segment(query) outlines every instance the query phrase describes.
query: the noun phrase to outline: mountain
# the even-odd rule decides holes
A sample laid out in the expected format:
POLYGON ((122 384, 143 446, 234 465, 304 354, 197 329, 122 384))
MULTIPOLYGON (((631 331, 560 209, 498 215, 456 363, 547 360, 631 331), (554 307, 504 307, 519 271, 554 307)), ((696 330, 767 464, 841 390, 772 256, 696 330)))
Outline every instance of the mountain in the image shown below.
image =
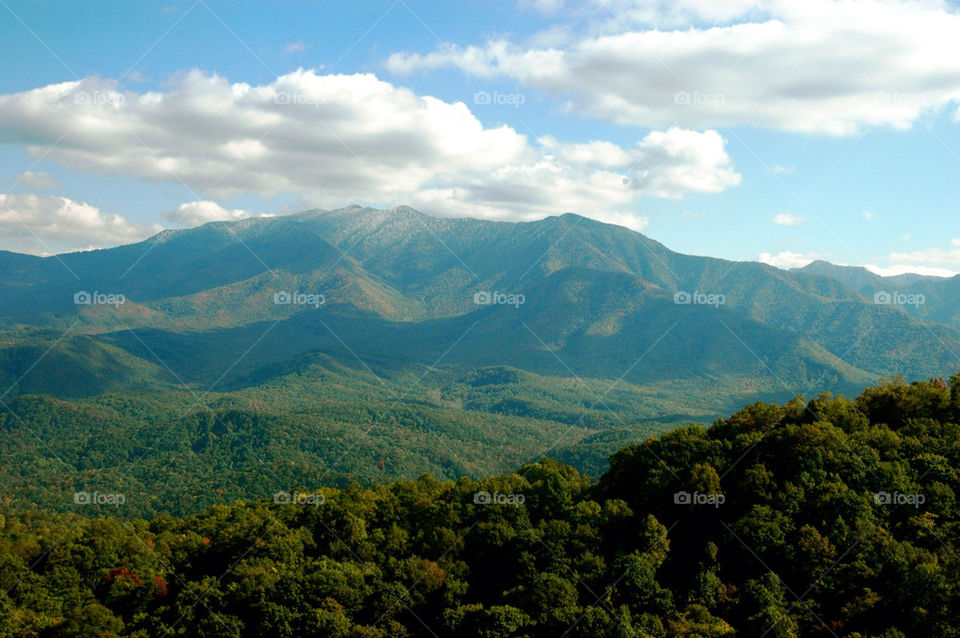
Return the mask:
MULTIPOLYGON (((947 347, 959 343, 957 330, 912 318, 903 306, 880 307, 853 284, 816 269, 790 273, 761 264, 681 255, 638 233, 570 214, 526 224, 428 217, 405 206, 387 211, 355 207, 334 211, 309 211, 293 216, 208 224, 196 229, 164 232, 140 244, 46 258, 0 253, 0 320, 18 345, 51 346, 51 332, 72 328, 51 353, 75 360, 76 343, 86 340, 91 368, 118 371, 116 377, 171 386, 238 388, 297 370, 303 356, 320 351, 386 376, 442 360, 462 370, 505 364, 546 376, 622 380, 641 384, 687 377, 695 359, 700 380, 734 376, 745 386, 749 377, 774 393, 791 393, 827 374, 831 387, 850 391, 898 370, 915 377, 948 373, 955 363, 947 347), (518 305, 476 305, 474 295, 482 291, 522 295, 518 305), (275 304, 274 295, 285 292, 317 295, 323 305, 275 304), (118 305, 75 305, 74 294, 123 295, 118 305), (121 352, 141 362, 138 376, 122 371, 121 352), (701 292, 691 304, 675 304, 675 294, 682 299, 701 292), (724 303, 697 304, 711 295, 724 303)), ((93 391, 48 379, 51 372, 35 368, 21 382, 54 395, 80 396, 93 391)), ((29 355, 10 356, 5 371, 23 374, 29 355)), ((92 380, 90 389, 108 385, 92 380)))
MULTIPOLYGON (((875 303, 870 289, 821 267, 789 272, 761 264, 679 254, 642 234, 570 214, 524 224, 430 217, 407 207, 386 210, 352 207, 166 231, 135 245, 44 258, 0 252, 0 400, 10 413, 0 431, 0 444, 11 450, 30 441, 68 467, 140 481, 178 482, 176 458, 196 467, 217 468, 224 494, 269 469, 306 480, 321 466, 342 482, 388 480, 428 471, 450 478, 475 470, 505 471, 550 449, 596 475, 615 447, 690 421, 708 422, 740 404, 832 392, 853 395, 880 377, 901 373, 914 379, 951 375, 959 365, 960 327, 894 304, 875 303), (191 420, 207 413, 230 443, 210 446, 208 434, 191 420), (105 440, 83 434, 107 431, 124 439, 124 446, 105 453, 105 440), (329 444, 298 451, 292 435, 329 444), (163 437, 166 431, 178 432, 176 444, 163 437)), ((958 316, 948 292, 960 280, 909 282, 915 286, 940 286, 937 318, 958 316)), ((23 470, 17 475, 25 488, 47 489, 58 474, 23 470)), ((17 467, 30 468, 29 453, 17 467)))
POLYGON ((862 267, 842 266, 819 260, 792 271, 797 272, 827 276, 855 290, 865 297, 890 305, 899 305, 912 316, 947 325, 960 330, 960 276, 948 277, 927 276, 911 273, 885 277, 876 274, 862 267))
POLYGON ((792 271, 826 275, 857 289, 879 285, 885 285, 898 287, 915 285, 921 283, 940 283, 953 278, 940 276, 924 275, 917 273, 904 273, 899 275, 885 276, 879 275, 862 266, 851 266, 834 264, 824 260, 815 260, 806 266, 792 269, 792 271))

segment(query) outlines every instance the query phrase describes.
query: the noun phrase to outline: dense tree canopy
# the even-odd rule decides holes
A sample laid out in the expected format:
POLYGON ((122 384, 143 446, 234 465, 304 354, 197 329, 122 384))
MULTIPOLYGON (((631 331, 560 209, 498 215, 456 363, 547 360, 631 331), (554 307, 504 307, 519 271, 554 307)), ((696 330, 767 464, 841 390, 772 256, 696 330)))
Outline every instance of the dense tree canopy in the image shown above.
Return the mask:
POLYGON ((855 400, 824 395, 807 402, 799 397, 782 406, 756 403, 707 428, 694 425, 622 449, 612 456, 609 471, 594 484, 570 466, 548 459, 523 466, 515 474, 441 482, 428 476, 371 488, 302 486, 286 502, 254 501, 220 505, 193 517, 126 518, 122 506, 94 504, 71 514, 24 511, 0 518, 0 636, 154 636, 389 637, 414 636, 551 637, 617 637, 834 636, 848 638, 960 635, 958 469, 960 462, 960 377, 907 384, 898 378, 869 389, 855 400))

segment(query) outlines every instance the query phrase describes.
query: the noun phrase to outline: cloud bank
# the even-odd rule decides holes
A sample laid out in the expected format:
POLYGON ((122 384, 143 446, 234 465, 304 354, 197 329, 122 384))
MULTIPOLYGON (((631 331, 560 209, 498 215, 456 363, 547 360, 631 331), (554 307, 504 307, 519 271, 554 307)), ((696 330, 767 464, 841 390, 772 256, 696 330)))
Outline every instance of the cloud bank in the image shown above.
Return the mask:
MULTIPOLYGON (((71 170, 102 175, 121 175, 189 186, 198 202, 229 199, 248 192, 268 196, 293 192, 309 205, 331 206, 355 202, 408 203, 434 215, 466 215, 496 219, 527 220, 569 211, 638 228, 646 222, 637 211, 642 196, 679 198, 688 193, 717 192, 740 183, 720 133, 672 127, 647 134, 629 149, 601 140, 578 145, 547 138, 532 141, 508 125, 485 127, 463 102, 447 102, 384 82, 372 74, 328 75, 301 69, 263 85, 231 83, 221 76, 196 70, 176 75, 162 92, 122 91, 111 81, 93 77, 0 96, 0 141, 21 145, 34 156, 43 156, 71 170)), ((207 219, 211 210, 195 207, 183 219, 207 219)))
POLYGON ((45 255, 112 246, 121 243, 130 243, 142 240, 162 230, 161 225, 139 225, 120 215, 104 212, 89 204, 57 196, 40 196, 33 194, 13 195, 0 193, 0 235, 3 239, 3 249, 30 254, 45 255))
POLYGON ((679 126, 692 129, 743 125, 798 132, 848 136, 872 126, 910 127, 922 114, 960 100, 960 14, 946 2, 898 0, 782 0, 747 2, 603 0, 593 5, 591 27, 586 34, 550 33, 551 46, 539 44, 540 37, 525 45, 498 38, 477 46, 446 45, 430 53, 399 52, 389 57, 386 67, 399 74, 454 67, 479 78, 505 78, 566 100, 568 110, 622 124, 655 127, 679 126))

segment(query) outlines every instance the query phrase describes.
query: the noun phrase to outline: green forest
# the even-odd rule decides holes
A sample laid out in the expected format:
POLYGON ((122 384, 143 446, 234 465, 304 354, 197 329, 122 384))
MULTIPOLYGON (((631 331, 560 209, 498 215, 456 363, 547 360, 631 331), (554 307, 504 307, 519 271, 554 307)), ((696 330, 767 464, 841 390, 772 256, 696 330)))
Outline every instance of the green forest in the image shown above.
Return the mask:
POLYGON ((6 506, 0 522, 0 637, 222 636, 321 637, 610 637, 833 636, 847 638, 960 635, 960 506, 960 376, 909 383, 897 377, 867 389, 855 399, 824 394, 808 401, 800 396, 782 405, 755 403, 709 426, 688 425, 620 449, 610 457, 609 469, 594 481, 561 461, 545 458, 502 475, 441 481, 429 475, 377 485, 293 485, 269 498, 217 504, 195 515, 139 517, 127 510, 122 494, 76 494, 74 511, 55 512, 6 506))

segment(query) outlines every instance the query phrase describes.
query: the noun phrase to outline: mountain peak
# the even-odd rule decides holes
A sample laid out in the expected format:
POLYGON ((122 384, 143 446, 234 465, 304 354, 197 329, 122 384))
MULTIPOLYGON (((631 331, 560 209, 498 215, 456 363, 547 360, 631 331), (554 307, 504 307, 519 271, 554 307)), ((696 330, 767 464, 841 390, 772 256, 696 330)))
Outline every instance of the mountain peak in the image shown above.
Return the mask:
POLYGON ((424 213, 407 205, 399 205, 389 209, 388 213, 389 212, 404 215, 426 216, 424 213))

